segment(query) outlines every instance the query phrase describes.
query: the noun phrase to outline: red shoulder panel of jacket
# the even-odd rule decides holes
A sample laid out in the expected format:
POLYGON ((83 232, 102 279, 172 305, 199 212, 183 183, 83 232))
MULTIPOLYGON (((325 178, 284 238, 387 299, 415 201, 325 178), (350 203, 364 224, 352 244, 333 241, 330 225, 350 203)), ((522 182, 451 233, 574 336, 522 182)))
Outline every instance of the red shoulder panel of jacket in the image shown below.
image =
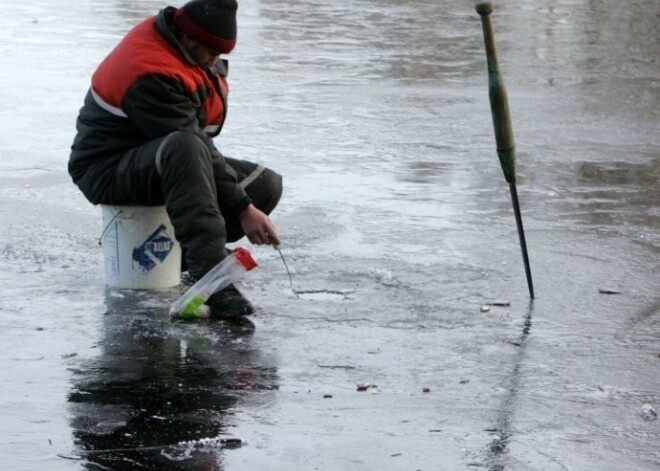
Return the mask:
MULTIPOLYGON (((92 88, 107 104, 121 109, 123 100, 128 90, 135 81, 146 75, 157 74, 171 77, 181 84, 187 94, 193 95, 199 87, 205 85, 210 94, 205 103, 206 113, 209 123, 216 123, 221 120, 224 106, 222 100, 204 69, 188 62, 177 49, 155 30, 155 17, 150 17, 133 28, 103 61, 92 76, 92 88)), ((219 86, 227 87, 222 79, 219 86)))

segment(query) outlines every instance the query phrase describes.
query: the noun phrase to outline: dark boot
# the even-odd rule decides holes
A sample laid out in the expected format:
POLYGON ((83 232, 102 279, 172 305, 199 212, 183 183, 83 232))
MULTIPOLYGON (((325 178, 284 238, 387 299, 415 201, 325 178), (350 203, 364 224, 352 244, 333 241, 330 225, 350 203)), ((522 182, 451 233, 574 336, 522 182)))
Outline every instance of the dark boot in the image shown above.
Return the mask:
POLYGON ((234 285, 230 285, 225 288, 213 294, 205 303, 211 308, 211 319, 230 320, 254 314, 255 310, 250 301, 246 299, 234 285))

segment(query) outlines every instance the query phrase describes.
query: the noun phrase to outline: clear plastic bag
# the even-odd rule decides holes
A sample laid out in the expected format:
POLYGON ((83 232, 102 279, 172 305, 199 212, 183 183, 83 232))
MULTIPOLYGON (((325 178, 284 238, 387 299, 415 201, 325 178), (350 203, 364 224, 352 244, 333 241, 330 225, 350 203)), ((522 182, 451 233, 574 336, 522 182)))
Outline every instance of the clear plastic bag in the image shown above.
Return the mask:
POLYGON ((242 278, 244 274, 257 266, 256 262, 249 251, 243 248, 237 248, 186 291, 183 295, 172 304, 170 311, 171 316, 187 319, 192 319, 208 316, 208 311, 203 308, 204 304, 211 295, 242 278))

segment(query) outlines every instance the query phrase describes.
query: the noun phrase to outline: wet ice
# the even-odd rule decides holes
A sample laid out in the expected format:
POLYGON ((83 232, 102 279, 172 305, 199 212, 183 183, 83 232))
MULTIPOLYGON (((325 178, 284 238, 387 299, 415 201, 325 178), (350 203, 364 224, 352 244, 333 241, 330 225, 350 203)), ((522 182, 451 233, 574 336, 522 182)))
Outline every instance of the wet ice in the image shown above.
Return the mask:
POLYGON ((152 1, 72 2, 30 0, 4 4, 0 43, 4 64, 0 72, 3 135, 0 139, 0 259, 2 358, 0 453, 7 468, 65 470, 103 465, 103 457, 64 460, 91 443, 136 447, 142 439, 159 447, 231 434, 249 445, 234 449, 193 450, 179 463, 159 454, 115 454, 146 466, 205 466, 209 469, 292 469, 300 463, 321 469, 400 469, 403 462, 412 469, 657 469, 657 393, 660 389, 657 350, 660 161, 656 2, 554 2, 542 5, 522 0, 496 4, 494 20, 518 148, 518 183, 537 297, 530 309, 510 204, 493 143, 481 30, 473 5, 462 2, 282 2, 246 0, 239 7, 240 42, 230 61, 231 107, 219 146, 228 155, 265 163, 285 175, 285 195, 275 215, 297 291, 352 292, 343 299, 304 299, 288 295, 289 279, 275 250, 253 248, 261 266, 240 286, 259 308, 253 334, 213 325, 171 323, 165 312, 178 290, 147 294, 105 292, 99 237, 103 230, 100 211, 84 201, 65 173, 75 118, 95 66, 132 24, 161 7, 152 1), (378 395, 356 392, 355 384, 377 384, 378 395), (491 307, 501 299, 511 302, 505 309, 491 307), (615 296, 600 294, 599 288, 620 292, 615 296))

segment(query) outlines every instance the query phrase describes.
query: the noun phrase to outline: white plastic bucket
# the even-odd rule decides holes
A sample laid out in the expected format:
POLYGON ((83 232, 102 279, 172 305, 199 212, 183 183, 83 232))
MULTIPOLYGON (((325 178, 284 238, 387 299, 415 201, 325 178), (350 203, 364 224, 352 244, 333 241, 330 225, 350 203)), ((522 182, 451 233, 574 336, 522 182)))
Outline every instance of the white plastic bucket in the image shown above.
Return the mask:
POLYGON ((157 289, 173 287, 180 283, 181 267, 181 248, 174 236, 174 230, 164 206, 149 207, 143 206, 111 206, 101 205, 103 221, 102 243, 104 248, 106 284, 111 287, 134 289, 157 289))

